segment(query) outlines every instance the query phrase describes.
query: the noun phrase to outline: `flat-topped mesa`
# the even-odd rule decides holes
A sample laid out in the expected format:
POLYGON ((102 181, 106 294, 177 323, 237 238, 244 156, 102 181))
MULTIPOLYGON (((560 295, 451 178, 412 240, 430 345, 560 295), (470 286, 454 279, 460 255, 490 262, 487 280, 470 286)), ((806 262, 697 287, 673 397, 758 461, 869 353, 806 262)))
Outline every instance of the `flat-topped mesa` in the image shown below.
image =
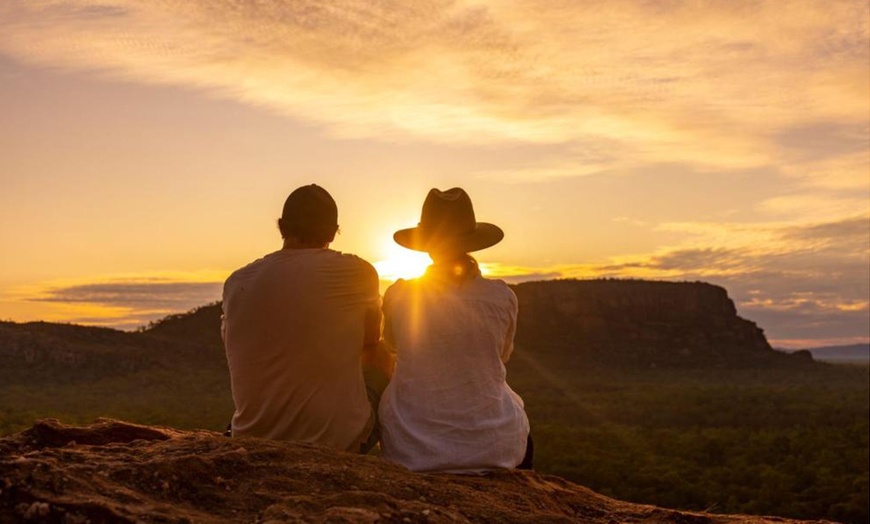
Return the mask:
POLYGON ((603 365, 656 366, 761 366, 795 361, 800 359, 785 359, 771 348, 762 330, 754 323, 738 316, 733 302, 722 287, 700 282, 672 282, 629 280, 560 280, 524 283, 514 286, 520 306, 517 337, 517 343, 523 347, 570 353, 572 357, 603 365))

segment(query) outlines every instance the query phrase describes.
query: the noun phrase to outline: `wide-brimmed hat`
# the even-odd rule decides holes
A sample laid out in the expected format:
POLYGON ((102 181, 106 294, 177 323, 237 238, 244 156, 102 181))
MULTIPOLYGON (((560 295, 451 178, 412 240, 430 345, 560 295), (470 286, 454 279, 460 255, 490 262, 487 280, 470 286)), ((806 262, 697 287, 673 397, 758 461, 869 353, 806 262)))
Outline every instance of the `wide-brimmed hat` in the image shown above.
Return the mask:
POLYGON ((477 222, 470 197, 462 188, 454 188, 444 191, 432 188, 424 201, 420 221, 417 227, 400 230, 394 233, 394 240, 402 246, 413 250, 429 252, 436 251, 453 251, 466 253, 491 247, 501 241, 505 235, 502 229, 491 223, 477 222))

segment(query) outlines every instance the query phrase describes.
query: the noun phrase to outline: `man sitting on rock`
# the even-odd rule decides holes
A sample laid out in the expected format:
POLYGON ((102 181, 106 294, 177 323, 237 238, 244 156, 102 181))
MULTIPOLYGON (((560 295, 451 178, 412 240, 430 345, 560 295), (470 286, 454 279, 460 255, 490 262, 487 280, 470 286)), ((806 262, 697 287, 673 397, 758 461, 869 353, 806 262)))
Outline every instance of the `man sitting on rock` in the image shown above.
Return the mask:
POLYGON ((342 450, 366 452, 379 439, 376 425, 377 403, 388 381, 389 362, 379 345, 381 320, 378 276, 371 264, 353 255, 343 254, 328 248, 338 229, 336 203, 326 190, 314 184, 298 188, 287 197, 278 226, 283 238, 283 248, 259 259, 234 272, 224 284, 222 332, 230 373, 235 411, 231 424, 233 436, 247 436, 318 443, 342 450))

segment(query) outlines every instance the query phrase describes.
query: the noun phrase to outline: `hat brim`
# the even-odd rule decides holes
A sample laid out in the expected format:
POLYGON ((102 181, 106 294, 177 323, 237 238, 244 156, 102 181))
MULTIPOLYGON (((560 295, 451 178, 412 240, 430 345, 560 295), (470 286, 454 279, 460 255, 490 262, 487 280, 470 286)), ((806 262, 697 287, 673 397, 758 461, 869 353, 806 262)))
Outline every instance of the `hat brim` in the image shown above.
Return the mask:
POLYGON ((469 233, 461 235, 448 235, 426 234, 419 227, 403 229, 395 232, 393 237, 396 243, 406 248, 418 251, 428 252, 448 249, 453 251, 470 252, 485 249, 499 243, 504 237, 504 231, 493 223, 477 222, 474 230, 469 233))

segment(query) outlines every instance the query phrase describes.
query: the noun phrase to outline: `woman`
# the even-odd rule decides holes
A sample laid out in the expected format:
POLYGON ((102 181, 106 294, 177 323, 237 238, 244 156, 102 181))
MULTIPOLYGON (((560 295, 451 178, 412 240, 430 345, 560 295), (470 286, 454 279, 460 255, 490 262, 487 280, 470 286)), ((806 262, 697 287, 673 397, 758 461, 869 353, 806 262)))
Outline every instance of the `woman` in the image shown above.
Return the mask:
POLYGON ((382 396, 380 407, 383 456, 414 471, 438 471, 469 472, 496 468, 531 467, 531 444, 528 421, 522 399, 507 386, 505 364, 512 353, 517 314, 517 301, 513 292, 503 281, 483 279, 475 259, 467 253, 493 246, 504 237, 502 230, 493 224, 476 222, 471 200, 463 189, 454 188, 447 191, 431 190, 424 203, 419 227, 397 231, 394 240, 406 248, 428 252, 433 262, 424 277, 409 281, 398 280, 384 295, 385 340, 396 351, 397 363, 392 380, 382 396))

